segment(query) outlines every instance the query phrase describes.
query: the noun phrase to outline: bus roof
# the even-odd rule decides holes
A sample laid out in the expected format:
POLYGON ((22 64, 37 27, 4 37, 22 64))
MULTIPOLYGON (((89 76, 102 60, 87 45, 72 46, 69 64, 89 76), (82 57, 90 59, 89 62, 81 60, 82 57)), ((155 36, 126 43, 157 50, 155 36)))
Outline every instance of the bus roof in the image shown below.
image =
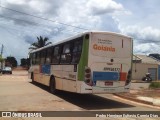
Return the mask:
POLYGON ((68 38, 66 39, 60 40, 57 42, 53 43, 50 45, 39 48, 30 52, 31 53, 33 53, 44 49, 50 47, 60 44, 64 42, 66 42, 76 38, 81 37, 86 34, 95 34, 93 33, 97 34, 95 33, 107 34, 118 35, 116 36, 126 37, 132 39, 132 37, 118 33, 105 31, 85 31, 87 32, 83 32, 76 35, 68 38))

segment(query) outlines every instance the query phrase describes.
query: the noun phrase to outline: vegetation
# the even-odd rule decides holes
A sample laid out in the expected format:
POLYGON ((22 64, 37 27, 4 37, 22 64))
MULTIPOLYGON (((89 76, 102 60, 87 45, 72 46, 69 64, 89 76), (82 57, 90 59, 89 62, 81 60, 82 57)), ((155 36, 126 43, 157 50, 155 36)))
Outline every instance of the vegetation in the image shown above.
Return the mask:
POLYGON ((150 88, 160 88, 160 82, 152 82, 149 87, 150 88))
POLYGON ((1 54, 0 57, 0 62, 3 62, 4 60, 4 58, 2 58, 1 54))
POLYGON ((35 49, 43 47, 48 45, 52 43, 47 41, 50 40, 46 37, 43 38, 42 36, 39 37, 37 37, 37 40, 39 41, 32 43, 32 44, 30 48, 29 49, 35 50, 35 49))
POLYGON ((5 64, 6 66, 17 67, 17 61, 15 57, 10 56, 5 59, 5 64))
POLYGON ((29 65, 29 58, 22 58, 21 60, 21 64, 19 64, 23 67, 28 67, 29 65))

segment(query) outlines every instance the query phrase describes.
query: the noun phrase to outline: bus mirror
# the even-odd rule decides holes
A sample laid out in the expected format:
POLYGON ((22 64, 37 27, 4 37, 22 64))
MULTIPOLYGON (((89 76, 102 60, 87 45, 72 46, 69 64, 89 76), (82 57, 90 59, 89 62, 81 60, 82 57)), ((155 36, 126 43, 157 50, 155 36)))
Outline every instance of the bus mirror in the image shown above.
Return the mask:
POLYGON ((85 37, 85 39, 89 39, 89 34, 86 34, 85 37))

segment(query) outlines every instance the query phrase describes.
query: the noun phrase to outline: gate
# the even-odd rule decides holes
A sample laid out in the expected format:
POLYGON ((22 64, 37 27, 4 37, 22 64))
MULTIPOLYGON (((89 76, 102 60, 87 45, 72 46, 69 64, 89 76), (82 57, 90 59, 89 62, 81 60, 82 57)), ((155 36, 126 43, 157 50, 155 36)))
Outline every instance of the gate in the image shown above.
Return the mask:
POLYGON ((151 75, 152 80, 157 80, 157 68, 148 68, 148 73, 152 74, 151 75))

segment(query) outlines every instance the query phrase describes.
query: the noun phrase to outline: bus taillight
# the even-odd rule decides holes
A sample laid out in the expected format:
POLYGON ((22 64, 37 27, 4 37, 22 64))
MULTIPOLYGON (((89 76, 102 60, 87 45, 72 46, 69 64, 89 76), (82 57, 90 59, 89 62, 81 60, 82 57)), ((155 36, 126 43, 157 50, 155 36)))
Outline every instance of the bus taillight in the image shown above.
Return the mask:
POLYGON ((92 86, 91 75, 91 69, 89 67, 85 67, 85 83, 91 86, 92 86))

